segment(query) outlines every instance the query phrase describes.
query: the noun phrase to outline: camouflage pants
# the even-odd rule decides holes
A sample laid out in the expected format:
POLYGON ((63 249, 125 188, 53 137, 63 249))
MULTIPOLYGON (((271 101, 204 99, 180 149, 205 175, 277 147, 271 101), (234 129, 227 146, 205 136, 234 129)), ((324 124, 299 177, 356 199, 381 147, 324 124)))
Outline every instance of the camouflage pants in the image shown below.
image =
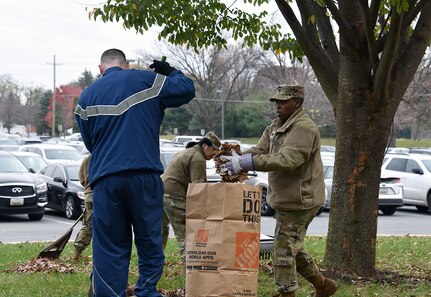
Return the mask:
POLYGON ((92 192, 88 194, 86 192, 85 197, 85 206, 82 224, 82 227, 77 235, 77 236, 74 242, 75 249, 81 251, 81 252, 91 243, 92 235, 92 212, 93 208, 92 197, 92 192))
POLYGON ((162 216, 162 244, 163 250, 165 250, 169 236, 169 220, 165 212, 166 211, 163 211, 162 216))
MULTIPOLYGON (((176 239, 178 243, 181 256, 182 260, 185 260, 185 234, 186 228, 185 224, 186 208, 186 202, 184 197, 174 197, 164 195, 164 214, 167 220, 171 225, 173 229, 176 239)), ((163 223, 162 231, 163 233, 163 242, 166 243, 169 233, 169 226, 167 223, 163 223)))
POLYGON ((311 255, 304 249, 304 240, 307 229, 320 207, 320 206, 311 209, 283 211, 277 211, 276 218, 276 224, 274 238, 274 251, 273 255, 275 283, 279 292, 286 292, 295 291, 298 287, 297 272, 306 279, 312 276, 320 273, 319 269, 311 255))

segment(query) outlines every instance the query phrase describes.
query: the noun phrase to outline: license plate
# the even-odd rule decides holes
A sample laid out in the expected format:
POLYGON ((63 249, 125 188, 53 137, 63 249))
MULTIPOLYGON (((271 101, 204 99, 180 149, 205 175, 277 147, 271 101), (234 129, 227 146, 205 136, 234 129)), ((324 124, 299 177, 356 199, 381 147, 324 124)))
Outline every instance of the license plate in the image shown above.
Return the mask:
POLYGON ((15 206, 24 205, 24 198, 11 198, 10 203, 11 206, 15 206))

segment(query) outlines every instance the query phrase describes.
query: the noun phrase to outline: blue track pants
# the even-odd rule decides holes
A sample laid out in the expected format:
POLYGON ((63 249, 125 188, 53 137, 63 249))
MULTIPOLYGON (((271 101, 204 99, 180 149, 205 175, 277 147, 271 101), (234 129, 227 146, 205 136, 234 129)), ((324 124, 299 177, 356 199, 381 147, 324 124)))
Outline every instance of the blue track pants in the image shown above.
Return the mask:
POLYGON ((159 173, 125 172, 120 174, 105 177, 95 185, 93 193, 93 215, 92 219, 93 233, 93 267, 95 296, 99 297, 112 296, 126 296, 126 291, 133 236, 138 255, 139 278, 136 284, 135 291, 136 296, 155 297, 162 296, 156 291, 156 286, 162 274, 164 262, 161 231, 163 203, 163 186, 159 173))

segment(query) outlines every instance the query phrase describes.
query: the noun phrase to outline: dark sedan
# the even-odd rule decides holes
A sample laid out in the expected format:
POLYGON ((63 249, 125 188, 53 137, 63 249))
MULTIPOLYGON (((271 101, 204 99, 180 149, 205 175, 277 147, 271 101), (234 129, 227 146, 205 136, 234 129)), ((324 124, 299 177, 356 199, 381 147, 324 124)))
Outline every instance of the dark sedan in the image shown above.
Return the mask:
POLYGON ((77 219, 84 209, 84 190, 79 181, 79 169, 82 161, 77 161, 77 162, 50 164, 45 167, 39 172, 41 177, 47 182, 48 188, 48 203, 46 207, 64 212, 66 217, 69 219, 77 219))
POLYGON ((8 152, 4 152, 0 151, 0 214, 28 214, 29 220, 40 220, 44 216, 45 206, 47 203, 47 185, 45 181, 36 175, 28 172, 27 168, 24 165, 17 157, 8 152))

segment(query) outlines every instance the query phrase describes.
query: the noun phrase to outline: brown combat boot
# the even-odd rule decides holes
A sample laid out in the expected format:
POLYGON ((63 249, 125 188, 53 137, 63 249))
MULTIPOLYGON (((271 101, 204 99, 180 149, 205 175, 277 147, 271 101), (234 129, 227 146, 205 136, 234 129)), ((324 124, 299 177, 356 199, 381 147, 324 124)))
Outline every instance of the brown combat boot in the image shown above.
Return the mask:
POLYGON ((75 260, 79 259, 79 258, 81 255, 82 251, 75 249, 73 255, 72 254, 72 259, 75 260))
POLYGON ((321 274, 320 274, 309 277, 307 280, 312 283, 315 289, 315 297, 328 297, 332 295, 337 291, 338 287, 338 283, 332 279, 326 278, 321 274))
POLYGON ((284 297, 296 297, 296 292, 294 291, 290 291, 292 292, 281 292, 281 295, 279 296, 284 297))

